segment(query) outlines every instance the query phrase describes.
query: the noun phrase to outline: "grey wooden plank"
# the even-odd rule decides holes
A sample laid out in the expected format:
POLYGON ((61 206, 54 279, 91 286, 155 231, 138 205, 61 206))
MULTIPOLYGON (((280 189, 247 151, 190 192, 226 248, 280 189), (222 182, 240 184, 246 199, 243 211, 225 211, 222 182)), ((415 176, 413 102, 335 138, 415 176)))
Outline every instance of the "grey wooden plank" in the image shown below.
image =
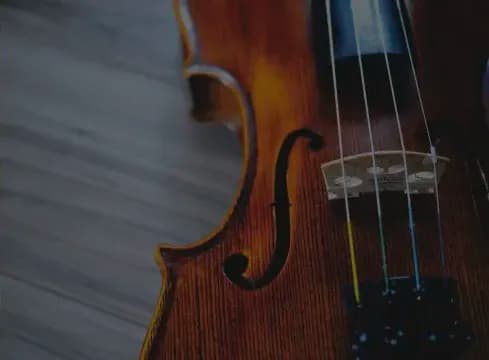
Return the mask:
POLYGON ((168 51, 168 47, 175 49, 179 46, 175 21, 173 16, 171 0, 146 0, 135 3, 134 1, 70 1, 55 1, 3 0, 0 15, 0 23, 19 39, 30 39, 39 44, 61 49, 66 53, 89 62, 102 62, 114 67, 119 67, 128 72, 137 72, 152 78, 178 79, 178 73, 173 70, 178 67, 179 61, 175 51, 168 51), (161 66, 165 62, 173 66, 161 66))
POLYGON ((6 337, 20 337, 36 343, 63 358, 70 359, 134 359, 137 355, 137 348, 131 346, 139 336, 141 331, 140 327, 106 314, 59 297, 27 282, 1 277, 2 283, 9 291, 3 295, 2 317, 7 326, 6 337), (94 336, 95 333, 103 336, 94 336))
POLYGON ((42 360, 63 360, 62 356, 43 346, 43 344, 38 343, 20 335, 15 336, 9 336, 0 340, 0 355, 3 360, 31 359, 42 360))
POLYGON ((149 260, 146 266, 133 265, 123 257, 116 257, 99 252, 95 252, 79 247, 68 251, 66 244, 61 241, 48 241, 40 232, 17 231, 10 225, 8 235, 1 238, 0 273, 7 277, 35 284, 56 295, 112 315, 132 323, 144 326, 149 320, 158 291, 160 276, 156 267, 149 267, 149 260), (33 246, 33 236, 42 248, 42 252, 33 246))
MULTIPOLYGON (((159 200, 173 196, 181 197, 181 202, 195 201, 208 209, 213 214, 220 211, 226 200, 229 196, 227 187, 223 183, 229 178, 224 173, 219 176, 202 176, 200 180, 208 178, 216 187, 224 185, 225 192, 217 188, 213 193, 214 197, 207 197, 210 187, 189 176, 180 176, 178 172, 168 169, 164 171, 146 168, 137 163, 131 163, 124 159, 115 159, 108 156, 104 156, 99 152, 93 153, 86 149, 79 149, 78 155, 57 151, 50 151, 49 148, 56 146, 55 141, 46 140, 46 143, 40 141, 41 136, 34 133, 24 133, 9 136, 0 141, 0 163, 9 166, 43 172, 51 176, 59 176, 67 181, 71 180, 96 189, 115 193, 125 196, 129 199, 139 199, 149 204, 160 204, 159 200), (15 152, 15 160, 8 156, 8 152, 15 152), (220 196, 215 196, 216 192, 220 196)), ((194 209, 196 217, 199 209, 194 209)), ((177 209, 183 205, 176 204, 177 209)))
POLYGON ((191 214, 191 209, 186 213, 184 209, 178 209, 178 204, 172 207, 173 198, 160 198, 161 203, 157 205, 129 198, 123 194, 118 194, 108 190, 100 190, 95 187, 87 185, 82 186, 77 182, 57 176, 55 177, 41 170, 34 170, 15 163, 9 163, 3 162, 2 167, 6 173, 3 180, 5 197, 16 196, 22 196, 35 201, 43 201, 55 203, 62 207, 75 207, 87 211, 91 211, 101 216, 118 219, 168 236, 174 235, 176 239, 190 237, 195 230, 203 232, 212 228, 212 223, 205 219, 205 209, 195 214, 191 214), (168 223, 161 221, 162 218, 168 219, 168 223))

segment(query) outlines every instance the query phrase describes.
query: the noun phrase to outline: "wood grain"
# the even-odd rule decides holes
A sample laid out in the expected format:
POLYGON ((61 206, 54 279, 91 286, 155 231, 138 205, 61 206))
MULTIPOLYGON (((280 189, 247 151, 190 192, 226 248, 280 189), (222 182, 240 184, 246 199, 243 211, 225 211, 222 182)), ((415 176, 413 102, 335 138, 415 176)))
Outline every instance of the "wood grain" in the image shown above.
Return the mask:
POLYGON ((177 26, 169 0, 128 1, 38 1, 16 0, 0 2, 0 83, 3 90, 0 99, 0 358, 8 360, 39 359, 136 359, 159 292, 160 275, 153 258, 154 249, 159 242, 188 243, 205 234, 217 224, 232 198, 238 180, 241 157, 239 146, 226 129, 211 125, 199 126, 190 121, 188 91, 181 78, 181 60, 177 26))
MULTIPOLYGON (((260 1, 234 2, 211 0, 205 2, 177 0, 176 5, 186 4, 193 21, 187 29, 194 29, 199 38, 197 62, 218 66, 233 75, 250 96, 256 130, 256 144, 244 135, 244 145, 257 147, 256 170, 252 187, 236 189, 247 194, 218 230, 192 246, 180 247, 161 245, 158 259, 164 276, 161 299, 141 353, 141 359, 274 359, 347 359, 349 344, 342 290, 351 283, 344 214, 327 201, 319 171, 321 163, 339 158, 331 86, 322 94, 319 89, 314 58, 309 41, 306 1, 260 1), (322 151, 311 153, 305 140, 296 144, 288 165, 291 230, 291 250, 283 271, 268 286, 250 291, 230 282, 222 272, 229 255, 244 253, 250 260, 244 276, 257 279, 268 268, 275 243, 274 232, 274 169, 284 139, 292 132, 302 128, 312 129, 324 137, 325 143, 322 151)), ((458 280, 463 303, 463 314, 479 339, 465 355, 463 359, 485 359, 489 354, 487 342, 489 335, 487 304, 489 293, 483 285, 489 275, 487 239, 482 238, 463 156, 448 138, 442 137, 444 154, 453 157, 452 168, 446 175, 441 191, 444 227, 448 252, 448 272, 458 280)), ((353 70, 340 76, 344 84, 340 91, 346 155, 369 150, 358 72, 353 70)), ((380 259, 374 202, 361 205, 355 200, 353 218, 355 224, 361 281, 381 278, 380 259)), ((400 276, 412 273, 405 201, 386 202, 384 210, 391 273, 400 276)), ((377 150, 396 150, 400 146, 385 74, 382 78, 375 79, 369 100, 378 102, 371 110, 377 150)), ((414 202, 422 272, 426 276, 439 276, 441 272, 437 243, 434 208, 421 200, 414 202)), ((429 149, 418 104, 407 101, 401 109, 401 121, 408 150, 429 149)), ((468 106, 475 116, 466 122, 468 128, 477 120, 475 99, 462 97, 449 105, 457 107, 455 114, 468 106)), ((435 25, 432 17, 420 18, 418 37, 435 25)), ((477 42, 472 49, 476 52, 468 72, 474 72, 481 53, 477 42)), ((459 91, 475 91, 471 76, 459 91)), ((428 8, 430 15, 436 6, 423 2, 428 8)), ((464 69, 459 69, 456 77, 463 77, 464 69)), ((445 28, 445 18, 437 31, 445 28)), ((464 31, 471 25, 460 23, 464 31)))

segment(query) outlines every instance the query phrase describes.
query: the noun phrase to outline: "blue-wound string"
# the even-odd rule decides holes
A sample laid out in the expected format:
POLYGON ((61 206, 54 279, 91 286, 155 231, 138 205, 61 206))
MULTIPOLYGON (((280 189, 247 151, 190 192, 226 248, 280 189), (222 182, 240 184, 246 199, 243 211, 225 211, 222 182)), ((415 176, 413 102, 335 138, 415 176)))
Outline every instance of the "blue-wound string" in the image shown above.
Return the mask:
POLYGON ((409 228, 411 243, 411 248, 414 272, 416 289, 418 292, 421 288, 420 274, 417 250, 417 245, 412 203, 411 194, 408 177, 407 159, 403 133, 395 91, 394 87, 389 58, 387 52, 384 30, 380 22, 380 17, 379 2, 378 0, 374 2, 374 6, 376 15, 377 25, 379 36, 382 44, 391 93, 393 101, 394 110, 399 134, 400 144, 401 145, 404 168, 405 188, 407 201, 409 228))
POLYGON ((408 55, 417 95, 420 108, 424 122, 426 133, 429 143, 432 163, 433 165, 434 192, 436 205, 437 217, 438 233, 441 263, 442 265, 442 271, 445 277, 448 277, 448 270, 446 262, 445 247, 443 228, 441 218, 441 214, 440 199, 438 183, 437 158, 436 149, 432 141, 431 137, 426 113, 419 83, 414 63, 414 58, 409 44, 409 40, 402 10, 400 0, 396 0, 397 7, 408 55))

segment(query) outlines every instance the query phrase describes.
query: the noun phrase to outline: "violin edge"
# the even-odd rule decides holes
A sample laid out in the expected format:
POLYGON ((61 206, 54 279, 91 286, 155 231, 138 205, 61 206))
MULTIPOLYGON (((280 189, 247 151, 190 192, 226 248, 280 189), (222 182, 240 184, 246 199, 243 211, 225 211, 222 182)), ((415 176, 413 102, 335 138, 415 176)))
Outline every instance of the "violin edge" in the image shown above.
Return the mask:
POLYGON ((198 254, 215 246, 220 235, 241 206, 245 204, 252 186, 256 169, 256 136, 255 125, 251 101, 239 82, 231 73, 220 67, 206 64, 200 61, 197 37, 190 12, 188 0, 172 0, 184 50, 183 69, 183 76, 187 81, 194 76, 203 75, 218 81, 226 88, 230 90, 236 98, 239 106, 242 128, 243 159, 239 182, 231 203, 219 224, 210 233, 194 243, 179 245, 164 243, 157 245, 154 256, 161 273, 162 281, 155 308, 145 335, 139 356, 139 360, 150 360, 152 351, 158 332, 170 310, 172 289, 176 275, 172 269, 170 258, 175 259, 198 255, 198 254))

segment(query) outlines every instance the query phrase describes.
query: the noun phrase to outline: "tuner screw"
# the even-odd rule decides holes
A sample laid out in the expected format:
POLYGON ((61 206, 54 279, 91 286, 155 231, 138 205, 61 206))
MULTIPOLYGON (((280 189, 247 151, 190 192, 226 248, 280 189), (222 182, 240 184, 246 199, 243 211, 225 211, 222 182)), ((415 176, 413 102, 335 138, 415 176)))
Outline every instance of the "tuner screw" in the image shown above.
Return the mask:
POLYGON ((430 334, 432 335, 429 335, 428 339, 433 342, 434 342, 438 339, 437 338, 435 334, 430 334))
POLYGON ((398 336, 401 337, 405 334, 404 333, 402 330, 398 330, 397 333, 398 336))

